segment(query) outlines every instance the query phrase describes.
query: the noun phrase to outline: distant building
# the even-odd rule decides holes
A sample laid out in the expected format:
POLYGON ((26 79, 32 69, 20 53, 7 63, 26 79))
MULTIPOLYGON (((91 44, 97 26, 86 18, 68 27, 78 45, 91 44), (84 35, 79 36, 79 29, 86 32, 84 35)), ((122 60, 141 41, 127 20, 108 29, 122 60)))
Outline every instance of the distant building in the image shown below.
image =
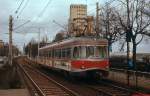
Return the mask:
POLYGON ((8 44, 4 44, 4 42, 0 41, 0 56, 8 56, 9 49, 9 45, 8 44))
MULTIPOLYGON (((0 41, 0 56, 8 56, 9 52, 9 44, 8 43, 4 43, 1 39, 0 41)), ((19 53, 19 51, 17 47, 13 45, 12 46, 12 51, 14 56, 18 55, 19 53)))
POLYGON ((84 29, 85 29, 86 24, 87 26, 87 20, 86 22, 87 16, 87 5, 79 4, 74 4, 70 5, 70 13, 69 24, 68 28, 69 26, 69 34, 72 36, 79 36, 77 35, 83 34, 84 29))
POLYGON ((0 42, 0 48, 4 46, 4 43, 1 39, 0 42))

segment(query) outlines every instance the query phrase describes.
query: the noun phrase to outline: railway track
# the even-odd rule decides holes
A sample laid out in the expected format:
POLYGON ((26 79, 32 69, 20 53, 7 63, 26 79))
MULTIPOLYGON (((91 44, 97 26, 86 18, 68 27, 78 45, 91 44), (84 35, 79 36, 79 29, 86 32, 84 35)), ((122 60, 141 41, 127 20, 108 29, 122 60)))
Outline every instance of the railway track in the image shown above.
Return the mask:
POLYGON ((96 87, 95 85, 93 86, 89 85, 91 86, 89 86, 91 89, 98 90, 101 95, 99 96, 103 95, 101 96, 150 96, 150 94, 147 93, 147 94, 140 91, 136 91, 131 88, 127 87, 128 86, 123 87, 115 83, 114 84, 109 82, 106 81, 108 80, 104 81, 101 81, 97 84, 101 84, 101 85, 96 87), (102 87, 104 88, 101 88, 102 87))
POLYGON ((93 84, 95 85, 91 84, 93 85, 89 84, 91 85, 87 85, 87 87, 97 91, 98 92, 100 96, 131 96, 133 92, 131 90, 118 86, 114 85, 104 82, 100 82, 100 83, 95 84, 97 85, 93 84))
MULTIPOLYGON (((30 75, 30 77, 34 79, 34 77, 37 81, 34 82, 39 86, 39 88, 43 93, 44 94, 45 92, 45 95, 38 95, 41 96, 48 96, 50 93, 50 96, 53 94, 52 93, 57 95, 55 96, 133 96, 133 91, 130 90, 126 88, 117 86, 118 85, 113 85, 113 84, 101 81, 102 82, 90 83, 92 84, 82 81, 75 81, 75 83, 70 82, 65 79, 60 77, 61 76, 57 76, 58 74, 48 72, 50 71, 46 72, 40 71, 42 70, 36 71, 39 70, 34 68, 30 65, 29 67, 29 63, 31 64, 31 62, 24 61, 28 66, 24 65, 22 66, 26 73, 30 75), (50 78, 51 78, 53 83, 48 84, 49 79, 48 80, 40 79, 38 78, 41 78, 41 75, 37 75, 42 73, 42 79, 44 74, 44 78, 50 78), (62 85, 58 89, 54 87, 52 89, 54 90, 49 90, 52 88, 49 86, 56 86, 52 84, 57 81, 58 84, 55 85, 62 85), (55 90, 60 90, 60 93, 59 91, 58 91, 55 90), (63 91, 61 91, 62 90, 63 88, 63 91), (66 90, 67 88, 67 92, 66 90), (69 88, 69 92, 68 90, 69 88), (34 75, 31 75, 32 74, 34 75), (74 91, 71 91, 72 90, 74 91)), ((34 63, 33 61, 32 63, 34 63)), ((53 95, 54 96, 56 95, 53 95)))
POLYGON ((30 84, 30 88, 32 91, 32 95, 35 96, 78 96, 80 95, 76 93, 69 89, 65 87, 59 83, 50 78, 42 73, 31 66, 27 64, 22 64, 24 65, 19 65, 20 69, 24 72, 25 76, 29 79, 25 81, 30 81, 32 84, 33 85, 31 89, 31 85, 30 84), (34 85, 34 89, 33 87, 34 85))
MULTIPOLYGON (((105 82, 101 83, 103 82, 99 82, 88 84, 84 79, 83 81, 81 80, 74 81, 74 84, 73 85, 69 84, 69 85, 63 82, 66 82, 62 80, 60 81, 59 80, 61 79, 57 79, 57 77, 53 77, 54 80, 54 78, 59 82, 63 83, 63 85, 73 89, 76 92, 81 94, 81 96, 131 96, 132 93, 130 89, 129 91, 128 89, 113 85, 109 84, 105 82)), ((95 82, 94 80, 90 82, 95 82)), ((46 72, 45 74, 47 74, 46 72)))

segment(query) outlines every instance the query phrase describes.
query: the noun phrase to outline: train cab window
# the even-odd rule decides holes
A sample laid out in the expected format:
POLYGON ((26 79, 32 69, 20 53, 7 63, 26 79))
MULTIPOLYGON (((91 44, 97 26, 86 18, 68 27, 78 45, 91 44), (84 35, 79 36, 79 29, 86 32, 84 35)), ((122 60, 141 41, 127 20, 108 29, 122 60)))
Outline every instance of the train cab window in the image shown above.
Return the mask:
POLYGON ((80 58, 80 47, 75 47, 73 51, 73 57, 76 58, 80 58))
POLYGON ((57 49, 53 52, 55 52, 55 58, 61 58, 61 50, 59 49, 57 49))
POLYGON ((62 57, 65 58, 66 54, 65 56, 66 52, 66 49, 62 49, 61 53, 62 51, 62 57))
POLYGON ((80 49, 81 49, 80 52, 80 57, 82 58, 86 58, 86 47, 85 46, 81 46, 80 49))
POLYGON ((86 57, 89 58, 94 57, 94 46, 90 46, 86 47, 86 57))
POLYGON ((104 47, 100 46, 97 46, 99 47, 96 47, 95 56, 98 57, 102 58, 106 58, 107 54, 107 47, 102 46, 104 47))

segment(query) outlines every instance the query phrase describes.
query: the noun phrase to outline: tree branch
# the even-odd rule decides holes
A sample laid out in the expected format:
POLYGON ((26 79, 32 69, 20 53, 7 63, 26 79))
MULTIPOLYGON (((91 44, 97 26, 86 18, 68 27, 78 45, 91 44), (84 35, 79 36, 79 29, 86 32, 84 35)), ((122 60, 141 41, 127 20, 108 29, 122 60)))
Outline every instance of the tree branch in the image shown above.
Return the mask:
POLYGON ((135 44, 137 45, 142 41, 144 36, 142 35, 141 39, 135 44))

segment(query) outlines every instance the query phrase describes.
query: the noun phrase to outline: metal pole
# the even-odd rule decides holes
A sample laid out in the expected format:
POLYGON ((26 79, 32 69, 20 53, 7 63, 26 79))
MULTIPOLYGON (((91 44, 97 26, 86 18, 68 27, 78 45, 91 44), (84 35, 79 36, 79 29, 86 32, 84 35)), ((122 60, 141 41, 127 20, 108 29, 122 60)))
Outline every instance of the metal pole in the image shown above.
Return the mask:
POLYGON ((99 3, 97 1, 96 6, 96 32, 98 36, 99 34, 99 3))
POLYGON ((39 27, 39 32, 38 37, 39 35, 38 40, 38 60, 39 58, 39 54, 40 42, 40 29, 39 27))
MULTIPOLYGON (((129 67, 129 57, 130 49, 130 45, 128 41, 127 42, 127 63, 129 67)), ((127 68, 127 84, 129 87, 130 82, 129 84, 129 72, 127 68)))
POLYGON ((30 60, 32 57, 32 41, 30 44, 30 60))
POLYGON ((12 57, 13 59, 12 54, 12 38, 13 24, 13 18, 10 14, 9 19, 9 63, 11 67, 12 65, 12 57))

